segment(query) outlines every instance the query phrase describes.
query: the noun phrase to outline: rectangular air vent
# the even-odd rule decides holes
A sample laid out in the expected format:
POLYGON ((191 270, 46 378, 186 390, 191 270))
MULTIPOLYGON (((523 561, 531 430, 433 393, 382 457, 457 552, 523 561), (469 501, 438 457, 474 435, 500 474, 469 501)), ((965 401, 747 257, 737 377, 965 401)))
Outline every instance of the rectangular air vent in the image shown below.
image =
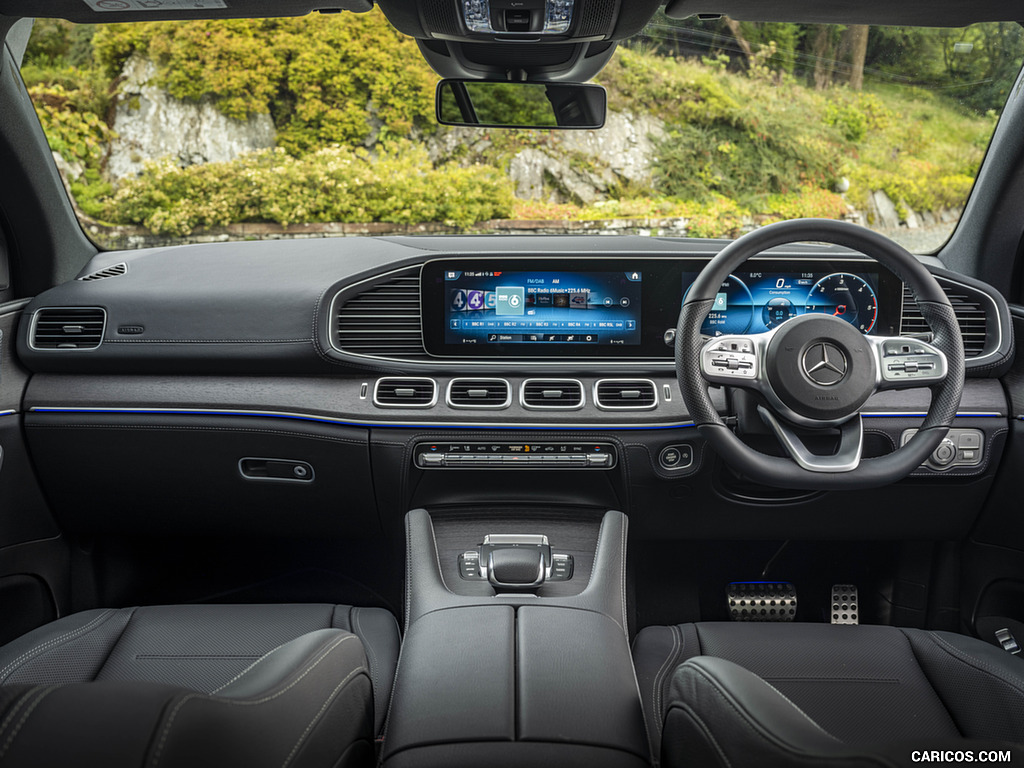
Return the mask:
POLYGON ((334 345, 341 352, 388 359, 421 360, 427 357, 423 346, 421 330, 419 272, 419 267, 394 273, 358 292, 338 294, 334 302, 334 325, 332 329, 334 345))
POLYGON ((468 378, 452 379, 448 385, 447 396, 447 404, 454 408, 470 408, 499 409, 508 407, 511 402, 511 392, 509 382, 503 379, 468 378))
POLYGON ((85 350, 97 348, 102 343, 106 316, 102 308, 67 307, 69 308, 43 308, 35 313, 30 336, 30 346, 35 349, 85 350))
MULTIPOLYGON (((963 339, 966 359, 977 357, 985 351, 987 335, 987 319, 985 309, 980 301, 966 290, 958 286, 949 285, 940 279, 940 283, 955 311, 963 339)), ((925 334, 930 333, 930 329, 920 312, 915 299, 908 286, 904 286, 902 322, 900 331, 901 335, 925 334)))
POLYGON ((599 408, 606 410, 646 410, 655 408, 657 404, 656 388, 652 380, 603 379, 596 382, 594 389, 594 401, 599 408))
POLYGON ((529 379, 523 382, 521 393, 521 402, 524 407, 534 409, 577 409, 582 407, 584 403, 584 389, 581 381, 569 379, 529 379))
POLYGON ((437 389, 435 381, 428 378, 394 377, 379 379, 376 383, 373 396, 373 403, 379 407, 404 408, 428 408, 436 404, 437 396, 437 389))

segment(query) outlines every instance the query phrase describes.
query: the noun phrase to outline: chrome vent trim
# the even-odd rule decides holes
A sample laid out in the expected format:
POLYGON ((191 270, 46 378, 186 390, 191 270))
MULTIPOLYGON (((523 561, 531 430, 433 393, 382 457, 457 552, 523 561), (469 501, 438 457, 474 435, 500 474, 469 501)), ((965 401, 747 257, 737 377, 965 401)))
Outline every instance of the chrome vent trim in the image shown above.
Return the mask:
POLYGON ((527 409, 560 410, 573 410, 583 408, 585 399, 583 383, 575 379, 525 379, 520 390, 520 401, 522 406, 527 409))
POLYGON ((653 381, 648 379, 600 379, 594 383, 593 399, 598 408, 604 410, 650 410, 656 408, 658 403, 657 389, 653 381))
MULTIPOLYGON (((967 360, 981 356, 985 351, 987 336, 987 313, 982 303, 983 299, 972 296, 973 291, 966 290, 960 286, 951 285, 940 278, 939 282, 951 304, 957 317, 964 343, 965 356, 967 360)), ((909 287, 904 284, 900 335, 926 334, 932 331, 925 320, 909 287)))
POLYGON ((385 408, 431 408, 437 403, 437 385, 433 379, 420 377, 388 377, 379 379, 375 382, 373 394, 373 404, 378 407, 385 408))
POLYGON ((335 298, 332 311, 333 325, 331 332, 332 341, 339 351, 363 356, 417 361, 430 359, 424 348, 422 340, 419 271, 419 266, 396 271, 375 279, 364 289, 348 297, 342 297, 343 290, 335 298))
POLYGON ((106 319, 106 313, 104 309, 96 307, 55 307, 38 309, 33 315, 29 338, 29 347, 35 350, 80 351, 98 348, 103 341, 106 319))
POLYGON ((511 403, 511 386, 507 380, 498 378, 457 378, 451 380, 448 385, 446 395, 446 403, 450 408, 495 409, 501 409, 509 407, 511 403))
POLYGON ((123 262, 109 266, 103 269, 78 278, 76 280, 86 282, 100 280, 123 275, 127 273, 128 269, 126 262, 123 262))

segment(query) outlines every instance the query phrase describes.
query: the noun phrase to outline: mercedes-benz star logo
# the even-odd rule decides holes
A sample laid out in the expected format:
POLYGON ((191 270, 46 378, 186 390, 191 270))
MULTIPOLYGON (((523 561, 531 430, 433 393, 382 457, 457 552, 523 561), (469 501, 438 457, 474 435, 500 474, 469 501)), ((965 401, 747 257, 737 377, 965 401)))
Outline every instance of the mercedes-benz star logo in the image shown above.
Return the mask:
POLYGON ((823 386, 831 386, 840 382, 846 375, 848 368, 847 359, 841 350, 835 345, 825 342, 819 342, 810 346, 804 354, 802 362, 804 371, 809 378, 816 383, 823 386))

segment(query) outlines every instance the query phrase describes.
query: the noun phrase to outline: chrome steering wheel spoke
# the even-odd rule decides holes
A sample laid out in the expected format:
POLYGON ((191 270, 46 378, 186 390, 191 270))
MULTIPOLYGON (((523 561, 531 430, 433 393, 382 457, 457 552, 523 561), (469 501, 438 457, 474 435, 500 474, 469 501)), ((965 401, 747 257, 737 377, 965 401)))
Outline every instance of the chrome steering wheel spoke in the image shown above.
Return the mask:
POLYGON ((865 338, 870 342, 875 358, 877 369, 876 391, 931 386, 946 380, 948 365, 945 354, 932 344, 910 337, 869 337, 865 338))
POLYGON ((764 334, 728 335, 713 338, 702 347, 700 358, 700 367, 703 378, 711 384, 750 388, 762 391, 765 383, 764 356, 771 333, 764 334))
POLYGON ((794 462, 804 470, 817 473, 840 473, 855 470, 860 464, 863 446, 863 431, 861 417, 857 414, 839 426, 840 432, 839 446, 834 454, 825 456, 812 453, 796 433, 782 422, 768 409, 758 405, 758 412, 761 418, 772 431, 794 462))

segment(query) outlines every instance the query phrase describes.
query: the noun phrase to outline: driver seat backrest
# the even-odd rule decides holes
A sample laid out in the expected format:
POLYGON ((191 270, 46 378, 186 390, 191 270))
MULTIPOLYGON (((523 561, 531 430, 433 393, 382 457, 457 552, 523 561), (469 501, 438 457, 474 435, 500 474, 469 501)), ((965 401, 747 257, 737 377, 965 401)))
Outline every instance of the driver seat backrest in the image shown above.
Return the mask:
POLYGON ((0 648, 0 764, 7 766, 71 765, 116 768, 120 766, 372 766, 375 760, 375 738, 382 732, 396 666, 400 640, 397 622, 387 610, 335 605, 184 605, 86 611, 52 622, 0 648))
POLYGON ((965 739, 985 740, 986 748, 1024 742, 1024 661, 980 640, 951 633, 866 625, 723 623, 647 627, 636 636, 633 653, 655 761, 670 767, 685 764, 751 766, 792 765, 887 765, 908 762, 912 750, 934 745, 963 744, 965 739))

